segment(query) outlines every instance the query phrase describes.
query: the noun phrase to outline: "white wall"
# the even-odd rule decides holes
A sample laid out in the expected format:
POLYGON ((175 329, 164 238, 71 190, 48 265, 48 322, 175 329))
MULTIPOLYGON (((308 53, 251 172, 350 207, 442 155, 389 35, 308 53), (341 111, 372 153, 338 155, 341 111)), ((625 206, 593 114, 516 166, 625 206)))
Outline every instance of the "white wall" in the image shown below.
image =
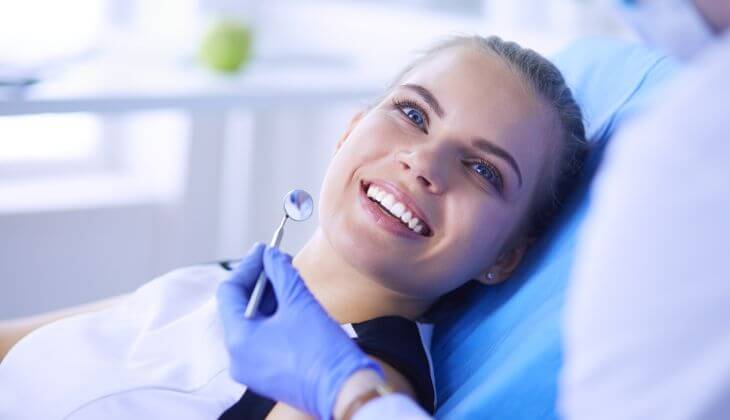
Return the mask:
MULTIPOLYGON (((203 140, 195 146, 190 144, 181 194, 145 203, 120 203, 0 214, 0 319, 29 315, 131 291, 146 281, 173 268, 189 264, 240 257, 256 241, 268 242, 282 215, 282 195, 294 187, 311 191, 317 204, 319 188, 336 141, 358 104, 313 107, 304 111, 289 108, 275 109, 254 113, 241 109, 228 111, 226 116, 209 121, 198 115, 190 139, 203 140), (215 146, 216 135, 224 138, 219 147, 215 146)), ((301 247, 317 225, 317 213, 303 223, 287 222, 282 248, 293 254, 301 247)))
POLYGON ((170 259, 164 249, 174 235, 176 214, 174 207, 142 205, 72 211, 45 212, 0 216, 0 230, 2 237, 0 262, 0 318, 27 315, 130 291, 152 275, 160 272, 177 262, 170 259))

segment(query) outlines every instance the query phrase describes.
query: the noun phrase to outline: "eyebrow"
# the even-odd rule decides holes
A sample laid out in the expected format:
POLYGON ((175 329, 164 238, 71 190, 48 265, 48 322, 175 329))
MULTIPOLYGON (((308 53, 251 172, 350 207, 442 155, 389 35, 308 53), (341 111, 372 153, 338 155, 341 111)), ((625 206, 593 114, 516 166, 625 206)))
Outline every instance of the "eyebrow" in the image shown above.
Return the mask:
MULTIPOLYGON (((493 143, 483 138, 478 137, 473 139, 472 143, 476 148, 493 155, 500 157, 508 163, 517 175, 520 188, 523 182, 519 166, 514 158, 505 150, 493 143)), ((445 112, 433 94, 423 86, 415 84, 404 84, 400 86, 409 89, 419 94, 422 98, 437 115, 441 118, 445 117, 445 112)))
POLYGON ((412 90, 419 94, 422 98, 437 115, 441 118, 445 117, 445 112, 435 97, 429 90, 424 87, 420 85, 414 84, 403 84, 402 87, 412 90))

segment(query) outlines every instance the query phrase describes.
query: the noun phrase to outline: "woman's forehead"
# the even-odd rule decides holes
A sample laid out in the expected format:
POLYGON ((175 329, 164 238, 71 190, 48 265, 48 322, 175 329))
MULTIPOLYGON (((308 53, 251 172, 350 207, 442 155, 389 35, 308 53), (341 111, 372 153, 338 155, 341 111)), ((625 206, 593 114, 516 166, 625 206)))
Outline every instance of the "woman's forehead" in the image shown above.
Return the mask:
POLYGON ((507 109, 514 115, 523 117, 527 114, 536 111, 540 106, 539 99, 531 90, 519 74, 515 71, 501 58, 492 53, 477 51, 471 48, 455 47, 437 53, 418 65, 403 78, 400 84, 417 84, 425 87, 434 94, 446 110, 449 106, 456 111, 471 111, 467 114, 475 114, 475 109, 487 112, 507 109))

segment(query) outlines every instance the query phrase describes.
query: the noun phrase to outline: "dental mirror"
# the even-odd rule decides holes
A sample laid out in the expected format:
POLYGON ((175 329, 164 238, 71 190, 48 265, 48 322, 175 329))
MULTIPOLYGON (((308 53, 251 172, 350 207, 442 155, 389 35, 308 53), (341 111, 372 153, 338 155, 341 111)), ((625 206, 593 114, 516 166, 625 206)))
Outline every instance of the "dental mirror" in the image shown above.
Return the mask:
POLYGON ((310 194, 303 190, 298 190, 296 189, 291 191, 284 196, 284 209, 286 216, 296 221, 302 221, 307 219, 311 216, 313 209, 313 200, 310 194))
MULTIPOLYGON (((269 245, 272 247, 278 247, 281 241, 283 234, 283 228, 287 219, 290 218, 296 221, 302 221, 307 219, 311 216, 313 209, 313 200, 310 194, 303 190, 295 189, 288 192, 283 198, 283 203, 285 215, 275 232, 269 245)), ((248 304, 245 310, 244 317, 250 319, 256 314, 266 285, 267 280, 264 271, 262 270, 255 285, 248 304)))

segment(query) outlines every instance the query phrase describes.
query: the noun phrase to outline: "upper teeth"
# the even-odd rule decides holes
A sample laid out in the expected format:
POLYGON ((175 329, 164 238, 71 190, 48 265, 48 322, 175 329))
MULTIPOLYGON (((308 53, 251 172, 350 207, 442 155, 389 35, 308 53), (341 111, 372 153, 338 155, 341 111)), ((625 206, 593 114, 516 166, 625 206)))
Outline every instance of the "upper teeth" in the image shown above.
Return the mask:
POLYGON ((396 201, 393 195, 371 184, 367 190, 367 196, 377 202, 390 213, 394 216, 399 219, 413 231, 420 234, 424 229, 424 225, 420 222, 418 218, 413 216, 411 212, 403 203, 396 201))

